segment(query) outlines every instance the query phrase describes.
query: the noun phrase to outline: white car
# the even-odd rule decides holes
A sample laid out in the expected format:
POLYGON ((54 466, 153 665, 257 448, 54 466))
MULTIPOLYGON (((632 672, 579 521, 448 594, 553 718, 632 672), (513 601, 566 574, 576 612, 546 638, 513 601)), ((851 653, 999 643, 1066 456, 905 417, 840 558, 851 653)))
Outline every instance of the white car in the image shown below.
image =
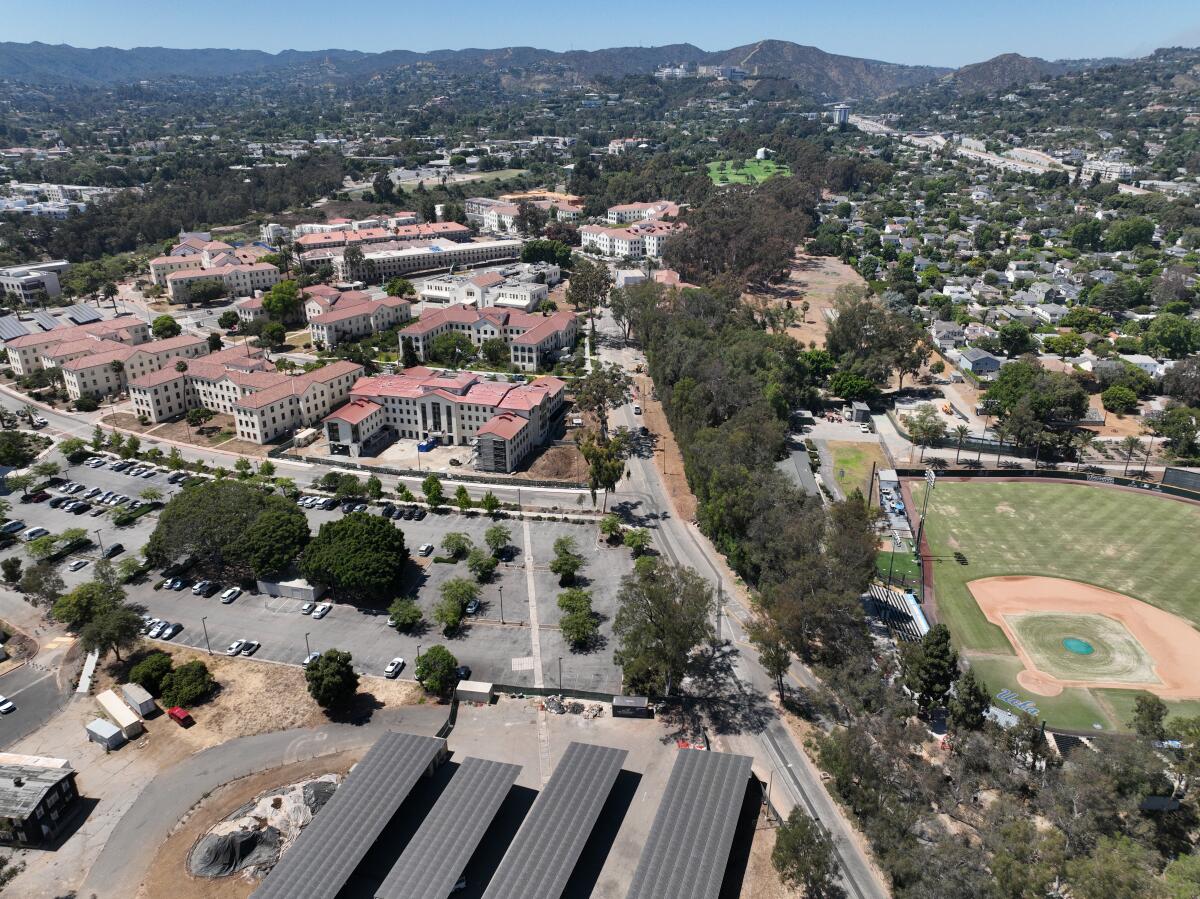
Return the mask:
POLYGON ((240 653, 243 656, 251 656, 260 648, 261 644, 257 641, 252 640, 248 640, 243 643, 240 653))
POLYGON ((229 604, 235 601, 241 594, 241 589, 237 587, 232 587, 221 593, 220 601, 224 604, 229 604))
POLYGON ((28 541, 31 541, 50 533, 46 528, 39 527, 35 527, 28 530, 24 533, 23 538, 28 541))
POLYGON ((241 652, 242 648, 246 645, 247 641, 239 639, 232 642, 229 646, 226 651, 227 656, 236 656, 241 652))
POLYGON ((419 555, 423 557, 427 557, 431 555, 434 550, 433 544, 427 543, 421 546, 418 551, 419 555))
POLYGON ((860 432, 867 434, 871 433, 871 429, 869 425, 863 422, 860 426, 860 432))
POLYGON ((326 616, 331 611, 332 607, 330 603, 320 603, 313 611, 311 617, 314 619, 320 619, 326 616))
POLYGON ((316 652, 310 652, 305 658, 302 663, 302 667, 307 667, 314 661, 320 657, 320 653, 316 652))
POLYGON ((392 679, 396 678, 404 668, 405 664, 405 660, 401 657, 395 657, 387 664, 384 670, 385 676, 392 679))
POLYGON ((316 606, 312 601, 303 603, 299 610, 301 615, 308 615, 312 613, 316 606))
POLYGON ((1 695, 0 696, 0 714, 8 714, 14 711, 16 707, 12 701, 1 695))
POLYGON ((207 580, 200 580, 191 589, 192 594, 198 596, 203 594, 209 589, 211 582, 207 580))
POLYGON ((74 559, 68 566, 68 570, 73 572, 79 570, 88 564, 88 560, 84 559, 74 559))

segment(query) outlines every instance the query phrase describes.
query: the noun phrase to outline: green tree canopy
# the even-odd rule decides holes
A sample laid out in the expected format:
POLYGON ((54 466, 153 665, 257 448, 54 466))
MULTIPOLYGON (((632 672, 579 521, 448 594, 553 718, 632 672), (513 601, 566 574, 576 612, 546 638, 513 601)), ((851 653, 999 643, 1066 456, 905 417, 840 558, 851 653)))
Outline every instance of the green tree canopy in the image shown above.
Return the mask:
POLYGON ((374 600, 393 595, 398 591, 409 556, 402 531, 382 517, 363 513, 352 513, 337 520, 324 523, 303 553, 300 568, 303 576, 312 582, 326 585, 355 597, 374 600))
POLYGON ((300 555, 311 538, 307 517, 298 509, 294 507, 288 509, 273 509, 265 511, 257 517, 244 534, 246 558, 255 577, 260 579, 271 580, 283 574, 300 555))
POLYGON ((618 645, 613 661, 622 668, 624 680, 629 689, 643 693, 669 693, 677 686, 685 673, 692 650, 713 637, 712 620, 714 601, 710 585, 694 570, 647 557, 647 564, 639 564, 632 573, 622 578, 618 594, 619 607, 612 626, 618 645))
POLYGON ((202 661, 194 660, 179 666, 162 678, 160 701, 167 708, 177 706, 185 708, 193 706, 209 697, 215 689, 217 685, 208 668, 202 661))
POLYGON ((353 705, 359 682, 358 674, 354 671, 351 653, 329 648, 304 669, 308 692, 321 708, 334 713, 343 713, 349 710, 353 705))
POLYGON ((439 644, 430 647, 417 661, 415 669, 415 677, 429 693, 441 697, 447 697, 457 684, 457 659, 446 647, 439 644))
POLYGON ((164 339, 179 336, 182 332, 182 327, 174 317, 167 314, 163 314, 154 318, 150 328, 155 339, 164 339))

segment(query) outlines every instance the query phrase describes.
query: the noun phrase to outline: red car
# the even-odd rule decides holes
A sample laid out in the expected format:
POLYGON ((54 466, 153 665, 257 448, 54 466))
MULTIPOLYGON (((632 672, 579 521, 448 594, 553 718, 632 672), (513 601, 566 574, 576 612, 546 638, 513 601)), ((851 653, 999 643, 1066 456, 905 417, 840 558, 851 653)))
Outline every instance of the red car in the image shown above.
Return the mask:
POLYGON ((188 711, 180 707, 176 706, 169 709, 167 714, 173 720, 182 727, 189 727, 194 724, 194 720, 188 711))

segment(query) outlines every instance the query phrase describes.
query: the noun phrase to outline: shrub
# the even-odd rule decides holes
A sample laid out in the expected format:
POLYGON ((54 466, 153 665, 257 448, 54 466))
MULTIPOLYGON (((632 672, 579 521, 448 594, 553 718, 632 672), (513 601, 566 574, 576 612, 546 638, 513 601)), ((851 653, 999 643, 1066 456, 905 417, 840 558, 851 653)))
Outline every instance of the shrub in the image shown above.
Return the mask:
POLYGON ((173 665, 171 657, 166 652, 156 651, 149 654, 132 668, 129 675, 131 681, 141 686, 154 696, 160 695, 164 680, 172 671, 173 665))
POLYGON ((216 687, 216 683, 204 662, 196 660, 184 664, 167 674, 161 682, 161 699, 163 704, 169 707, 177 706, 186 707, 195 704, 209 696, 216 687))

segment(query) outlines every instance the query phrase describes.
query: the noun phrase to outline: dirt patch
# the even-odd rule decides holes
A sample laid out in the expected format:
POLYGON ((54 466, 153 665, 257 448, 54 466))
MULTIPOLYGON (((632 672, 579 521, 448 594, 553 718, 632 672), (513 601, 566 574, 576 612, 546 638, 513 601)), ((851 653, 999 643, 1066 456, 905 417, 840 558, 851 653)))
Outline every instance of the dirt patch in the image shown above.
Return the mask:
POLYGON ((1016 512, 1015 508, 1009 504, 1002 503, 995 506, 995 512, 998 514, 1006 514, 1011 516, 1015 516, 1016 512))
POLYGON ((797 315, 797 324, 788 329, 788 334, 807 347, 814 342, 817 347, 824 347, 828 323, 825 313, 832 305, 834 295, 838 287, 846 284, 865 285, 864 281, 854 269, 835 257, 815 257, 798 251, 794 258, 794 264, 786 280, 764 292, 745 295, 744 299, 752 303, 764 297, 774 305, 791 304, 797 315), (802 305, 805 301, 810 305, 807 314, 803 313, 802 305))
POLYGON ((242 455, 266 457, 271 447, 268 445, 261 445, 243 440, 235 439, 230 439, 223 442, 218 443, 216 447, 223 451, 242 455))
POLYGON ((760 814, 757 824, 742 884, 740 899, 799 899, 803 894, 784 885, 770 860, 776 841, 777 826, 766 821, 765 815, 760 814))
POLYGON ((216 879, 191 876, 186 871, 186 858, 193 845, 214 825, 265 791, 327 773, 346 774, 362 755, 363 751, 340 753, 287 765, 227 783, 216 789, 191 810, 163 843, 136 896, 140 899, 170 895, 174 899, 243 899, 251 894, 260 882, 238 875, 216 879))
MULTIPOLYGON (((329 719, 308 695, 303 668, 206 653, 185 647, 156 643, 145 647, 146 651, 158 649, 170 654, 176 666, 195 660, 203 661, 221 687, 212 699, 189 709, 196 723, 193 727, 174 729, 179 739, 192 745, 195 751, 239 737, 303 727, 315 727, 328 723, 329 719)), ((381 707, 415 704, 423 693, 414 682, 376 678, 361 678, 356 714, 368 713, 381 707)), ((98 667, 96 693, 122 682, 128 667, 111 662, 98 667)))
MULTIPOLYGON (((1021 576, 1002 576, 971 581, 966 585, 987 619, 1001 628, 1027 670, 1045 679, 1035 682, 1040 686, 1130 689, 1144 689, 1165 699, 1200 699, 1200 670, 1193 661, 1200 656, 1200 633, 1184 619, 1136 599, 1094 586, 1060 578, 1021 576), (1093 680, 1075 680, 1057 677, 1038 668, 1030 653, 1014 630, 1009 617, 1038 612, 1071 615, 1101 615, 1119 622, 1149 655, 1160 683, 1093 680)), ((1031 690, 1035 687, 1022 680, 1018 681, 1031 690)))
POLYGON ((21 666, 36 655, 38 648, 38 643, 33 637, 6 621, 0 619, 0 629, 10 637, 4 644, 4 649, 8 657, 0 663, 0 675, 21 666))
POLYGON ((642 418, 644 425, 655 437, 654 462, 660 473, 676 515, 688 521, 694 520, 697 512, 697 502, 687 483, 682 454, 674 438, 661 404, 655 397, 653 383, 649 375, 639 375, 635 377, 636 397, 643 407, 642 418))
POLYGON ((144 434, 156 426, 152 424, 142 424, 135 415, 123 412, 117 412, 102 416, 99 423, 120 429, 144 434))
POLYGON ((514 473, 514 478, 538 480, 561 480, 579 483, 588 481, 588 466, 582 454, 575 444, 548 446, 535 456, 526 470, 514 473))
POLYGON ((236 434, 236 426, 233 416, 223 413, 217 415, 200 427, 193 427, 184 419, 163 423, 154 428, 151 437, 160 439, 203 447, 214 447, 229 440, 232 434, 236 434))

